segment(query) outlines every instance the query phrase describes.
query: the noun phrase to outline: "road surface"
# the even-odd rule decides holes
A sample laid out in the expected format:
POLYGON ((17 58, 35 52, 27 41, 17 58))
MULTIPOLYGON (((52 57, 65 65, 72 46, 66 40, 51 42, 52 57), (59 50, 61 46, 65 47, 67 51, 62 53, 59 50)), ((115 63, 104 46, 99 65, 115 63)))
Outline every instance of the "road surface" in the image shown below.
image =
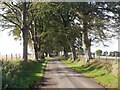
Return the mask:
POLYGON ((60 62, 58 58, 55 58, 55 59, 48 61, 47 66, 46 64, 46 68, 43 79, 42 78, 41 86, 39 87, 44 88, 69 88, 77 90, 81 88, 83 89, 84 87, 84 89, 87 88, 94 88, 94 90, 107 90, 102 86, 100 85, 92 79, 84 76, 84 75, 81 74, 75 71, 68 67, 64 64, 61 62, 60 62))

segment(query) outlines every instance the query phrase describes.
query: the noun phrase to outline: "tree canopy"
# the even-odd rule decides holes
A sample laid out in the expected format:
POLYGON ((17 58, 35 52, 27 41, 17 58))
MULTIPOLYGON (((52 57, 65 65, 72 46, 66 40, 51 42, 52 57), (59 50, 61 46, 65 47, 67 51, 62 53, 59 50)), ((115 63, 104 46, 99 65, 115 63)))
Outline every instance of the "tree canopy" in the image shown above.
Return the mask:
POLYGON ((13 29, 11 32, 15 39, 19 40, 23 39, 23 59, 25 60, 29 59, 27 57, 28 51, 27 49, 28 45, 33 48, 35 52, 35 56, 36 60, 38 60, 44 58, 45 54, 52 54, 57 55, 62 51, 64 52, 64 56, 68 58, 68 52, 72 52, 72 59, 76 61, 77 55, 77 50, 84 51, 84 54, 86 58, 86 61, 90 60, 91 56, 91 49, 90 49, 93 42, 98 43, 102 42, 105 46, 104 41, 108 40, 112 37, 116 36, 119 28, 119 8, 120 10, 119 2, 115 3, 99 2, 100 3, 86 2, 76 2, 78 3, 72 2, 21 2, 4 2, 0 4, 4 6, 1 9, 3 13, 0 13, 1 19, 2 19, 1 24, 3 28, 10 27, 10 25, 13 29), (116 28, 114 27, 117 26, 116 28), (110 29, 113 28, 115 29, 110 29), (21 35, 22 32, 22 37, 21 35))

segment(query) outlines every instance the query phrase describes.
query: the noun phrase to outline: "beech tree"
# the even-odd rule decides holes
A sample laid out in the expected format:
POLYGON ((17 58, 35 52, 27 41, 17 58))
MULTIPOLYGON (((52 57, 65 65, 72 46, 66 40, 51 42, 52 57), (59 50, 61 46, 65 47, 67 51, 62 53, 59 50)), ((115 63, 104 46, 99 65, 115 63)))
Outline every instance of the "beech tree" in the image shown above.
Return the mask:
POLYGON ((4 27, 7 23, 8 24, 15 28, 11 32, 20 39, 22 39, 18 37, 22 37, 23 41, 23 59, 27 61, 27 52, 28 54, 27 48, 28 44, 34 47, 35 57, 36 60, 38 60, 42 57, 44 57, 44 53, 56 53, 56 56, 60 51, 64 51, 64 56, 68 58, 68 52, 72 52, 72 59, 75 60, 77 59, 76 51, 78 51, 78 48, 82 50, 83 47, 83 49, 86 61, 86 62, 90 60, 91 58, 91 51, 90 46, 91 48, 91 43, 98 43, 102 42, 105 46, 104 41, 109 39, 114 36, 114 30, 112 30, 108 29, 112 26, 110 21, 112 17, 105 13, 110 12, 115 13, 114 14, 114 18, 116 15, 117 17, 114 21, 118 22, 118 12, 119 8, 117 8, 112 12, 113 7, 111 7, 110 3, 94 3, 86 2, 72 3, 68 2, 68 3, 61 2, 53 3, 55 2, 49 3, 50 2, 45 3, 31 2, 33 3, 27 2, 11 2, 7 3, 5 2, 2 4, 6 7, 2 9, 4 11, 0 15, 2 18, 4 22, 4 27), (22 36, 20 35, 21 33, 22 31, 22 36))
MULTIPOLYGON (((28 27, 27 26, 29 26, 29 22, 28 25, 27 24, 27 19, 28 7, 30 3, 24 2, 18 3, 20 2, 14 3, 16 2, 3 2, 2 4, 5 6, 2 8, 3 12, 4 13, 0 14, 1 17, 2 15, 2 19, 6 22, 6 21, 12 23, 12 26, 13 24, 15 28, 16 27, 21 30, 23 39, 23 60, 26 61, 27 61, 28 57, 27 58, 28 50, 28 46, 27 48, 28 44, 28 27)), ((8 24, 10 23, 6 23, 8 24)), ((5 25, 7 26, 9 25, 5 25)))

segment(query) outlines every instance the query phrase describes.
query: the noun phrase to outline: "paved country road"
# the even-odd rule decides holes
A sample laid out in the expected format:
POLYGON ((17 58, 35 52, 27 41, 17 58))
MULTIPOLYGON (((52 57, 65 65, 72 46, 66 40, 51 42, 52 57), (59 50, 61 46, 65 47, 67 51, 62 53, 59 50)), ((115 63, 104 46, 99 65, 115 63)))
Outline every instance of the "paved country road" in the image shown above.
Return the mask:
POLYGON ((41 86, 39 87, 44 88, 68 88, 75 89, 75 90, 77 89, 82 90, 79 88, 94 88, 94 90, 107 90, 102 86, 100 85, 92 79, 84 76, 84 75, 81 74, 73 70, 66 65, 59 61, 59 58, 55 58, 55 59, 48 61, 47 66, 46 64, 46 68, 43 79, 42 78, 41 86))

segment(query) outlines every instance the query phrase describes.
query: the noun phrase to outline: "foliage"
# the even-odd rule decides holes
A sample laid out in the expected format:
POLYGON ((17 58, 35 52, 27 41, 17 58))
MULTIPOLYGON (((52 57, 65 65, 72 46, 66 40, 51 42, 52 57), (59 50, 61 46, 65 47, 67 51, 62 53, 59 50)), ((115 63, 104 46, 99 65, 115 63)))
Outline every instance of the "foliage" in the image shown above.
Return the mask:
POLYGON ((29 60, 31 61, 26 62, 20 61, 3 61, 2 64, 2 79, 3 77, 2 83, 2 87, 3 89, 10 88, 33 88, 38 84, 40 79, 43 75, 43 71, 46 63, 46 60, 41 61, 43 62, 35 61, 29 60))
POLYGON ((96 54, 97 56, 101 56, 102 54, 102 50, 96 50, 96 54))
POLYGON ((107 56, 108 54, 108 52, 106 50, 104 53, 103 51, 103 56, 107 56))
POLYGON ((70 3, 70 2, 64 3, 66 2, 43 2, 45 3, 37 2, 28 2, 24 3, 18 2, 10 2, 4 3, 6 2, 3 3, 4 7, 0 10, 2 10, 5 12, 1 14, 0 15, 5 23, 3 24, 5 25, 10 23, 7 22, 11 22, 14 28, 11 32, 15 38, 16 39, 21 40, 22 37, 23 39, 23 43, 24 47, 23 56, 27 58, 26 53, 27 55, 27 43, 29 43, 29 45, 35 52, 35 57, 38 61, 43 54, 44 53, 57 53, 61 51, 63 51, 67 53, 70 51, 75 59, 76 59, 76 51, 83 50, 86 57, 86 59, 91 58, 90 48, 91 46, 91 42, 94 44, 102 42, 105 46, 104 41, 105 41, 110 39, 116 35, 116 30, 112 29, 109 29, 113 26, 112 20, 113 22, 118 21, 119 17, 118 13, 119 9, 120 8, 116 8, 116 5, 119 5, 119 3, 109 3, 79 2, 75 3, 75 2, 70 3), (105 13, 110 13, 114 14, 111 16, 105 13), (113 19, 113 18, 117 18, 118 19, 113 19), (110 5, 114 4, 114 6, 110 5), (115 8, 115 10, 112 9, 115 8), (26 29, 24 30, 21 29, 26 29), (21 34, 22 31, 22 36, 21 34))

